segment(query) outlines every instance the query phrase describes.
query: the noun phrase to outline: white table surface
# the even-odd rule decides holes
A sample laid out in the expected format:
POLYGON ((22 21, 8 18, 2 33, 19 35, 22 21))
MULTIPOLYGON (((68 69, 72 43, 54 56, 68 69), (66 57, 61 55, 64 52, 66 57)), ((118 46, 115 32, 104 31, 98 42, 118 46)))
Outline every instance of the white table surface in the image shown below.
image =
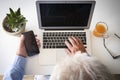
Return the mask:
MULTIPOLYGON (((11 36, 5 33, 2 28, 2 22, 4 18, 9 11, 9 7, 10 7, 16 10, 16 9, 20 7, 23 15, 27 18, 28 21, 26 26, 26 30, 33 30, 36 34, 40 36, 39 31, 40 31, 38 27, 37 16, 36 9, 35 0, 0 0, 0 74, 3 74, 9 67, 12 63, 14 59, 15 55, 19 42, 19 37, 11 36)), ((120 9, 120 0, 96 0, 96 4, 94 12, 93 17, 90 28, 91 32, 92 31, 94 27, 97 22, 102 21, 107 23, 109 27, 109 33, 120 33, 119 31, 120 29, 120 9)), ((109 54, 104 47, 102 42, 102 38, 100 38, 94 37, 91 33, 92 41, 91 39, 92 51, 92 55, 96 57, 99 60, 109 69, 111 73, 116 74, 120 74, 120 58, 116 59, 113 59, 109 54)), ((49 74, 52 72, 53 66, 40 66, 38 61, 39 57, 40 56, 33 56, 35 57, 27 58, 27 62, 25 72, 27 74, 49 74)), ((115 49, 119 51, 120 54, 120 48, 115 49)), ((109 44, 113 45, 115 44, 111 43, 109 44)), ((118 45, 120 45, 119 43, 118 45)))

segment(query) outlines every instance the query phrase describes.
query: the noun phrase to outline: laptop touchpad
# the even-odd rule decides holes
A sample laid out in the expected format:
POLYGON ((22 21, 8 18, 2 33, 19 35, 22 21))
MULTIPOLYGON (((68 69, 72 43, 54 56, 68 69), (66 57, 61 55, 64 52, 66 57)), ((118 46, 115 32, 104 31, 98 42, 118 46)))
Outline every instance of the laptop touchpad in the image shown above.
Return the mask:
POLYGON ((67 54, 64 49, 58 49, 60 50, 56 50, 56 61, 57 63, 63 61, 65 58, 67 54))
POLYGON ((40 50, 39 59, 39 64, 43 66, 52 66, 56 64, 56 50, 46 49, 42 49, 40 50))

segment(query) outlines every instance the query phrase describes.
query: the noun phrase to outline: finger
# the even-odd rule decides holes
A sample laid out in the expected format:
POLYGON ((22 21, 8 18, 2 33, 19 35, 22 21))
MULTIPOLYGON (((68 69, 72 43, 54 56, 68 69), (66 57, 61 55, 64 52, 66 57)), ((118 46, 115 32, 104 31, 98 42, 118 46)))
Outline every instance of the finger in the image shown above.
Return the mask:
POLYGON ((65 41, 65 42, 66 45, 71 52, 72 48, 71 44, 67 41, 65 41))
POLYGON ((21 35, 20 40, 20 46, 23 46, 24 44, 24 35, 21 35))
POLYGON ((78 38, 77 39, 78 43, 83 45, 82 40, 78 38))
POLYGON ((39 39, 36 39, 36 41, 39 48, 41 45, 41 44, 39 39))
POLYGON ((40 40, 36 38, 36 42, 40 42, 40 40))
POLYGON ((84 48, 84 44, 82 43, 81 39, 77 40, 79 41, 79 44, 81 48, 84 48))
POLYGON ((20 41, 24 41, 24 35, 21 35, 20 37, 20 41))
POLYGON ((41 46, 40 43, 37 43, 37 46, 40 47, 41 46))
POLYGON ((76 42, 74 43, 79 44, 79 38, 73 37, 72 35, 72 39, 76 42))
POLYGON ((40 45, 40 41, 36 41, 38 45, 39 43, 40 45))
POLYGON ((76 45, 76 44, 73 38, 71 37, 68 38, 69 42, 73 45, 72 46, 76 45))
POLYGON ((35 36, 36 37, 37 37, 36 33, 35 36))
POLYGON ((65 53, 66 51, 69 56, 71 54, 70 50, 66 48, 65 51, 65 53))
POLYGON ((41 41, 37 38, 35 38, 36 40, 36 42, 40 42, 41 41))
POLYGON ((86 52, 86 50, 83 43, 82 42, 80 38, 79 40, 81 51, 82 52, 86 52))

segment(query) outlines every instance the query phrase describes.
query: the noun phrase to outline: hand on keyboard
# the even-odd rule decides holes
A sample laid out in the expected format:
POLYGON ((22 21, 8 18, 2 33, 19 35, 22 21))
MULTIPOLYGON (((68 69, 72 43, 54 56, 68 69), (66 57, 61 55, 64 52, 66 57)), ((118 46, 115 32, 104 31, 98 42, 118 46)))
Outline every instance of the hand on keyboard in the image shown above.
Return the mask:
POLYGON ((72 36, 67 39, 70 41, 65 41, 65 43, 68 48, 66 50, 69 55, 74 55, 77 51, 81 51, 81 53, 86 52, 86 50, 81 40, 78 38, 72 36))

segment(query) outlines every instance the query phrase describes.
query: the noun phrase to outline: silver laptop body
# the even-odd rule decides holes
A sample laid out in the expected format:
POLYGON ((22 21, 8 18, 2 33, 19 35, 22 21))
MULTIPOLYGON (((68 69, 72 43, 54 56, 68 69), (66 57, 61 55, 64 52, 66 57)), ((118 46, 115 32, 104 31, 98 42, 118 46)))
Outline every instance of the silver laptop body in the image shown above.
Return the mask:
MULTIPOLYGON (((50 66, 54 65, 65 58, 66 54, 65 50, 64 49, 66 48, 51 48, 51 46, 46 48, 45 46, 44 48, 44 33, 64 33, 68 32, 67 33, 71 32, 75 33, 80 32, 85 32, 86 34, 86 43, 85 45, 88 53, 91 55, 91 40, 89 28, 91 23, 93 13, 95 4, 95 1, 87 1, 83 0, 85 1, 36 1, 37 10, 38 20, 40 31, 40 36, 39 36, 41 40, 41 47, 39 57, 39 64, 41 65, 50 66)), ((48 35, 49 37, 49 34, 48 35)))

